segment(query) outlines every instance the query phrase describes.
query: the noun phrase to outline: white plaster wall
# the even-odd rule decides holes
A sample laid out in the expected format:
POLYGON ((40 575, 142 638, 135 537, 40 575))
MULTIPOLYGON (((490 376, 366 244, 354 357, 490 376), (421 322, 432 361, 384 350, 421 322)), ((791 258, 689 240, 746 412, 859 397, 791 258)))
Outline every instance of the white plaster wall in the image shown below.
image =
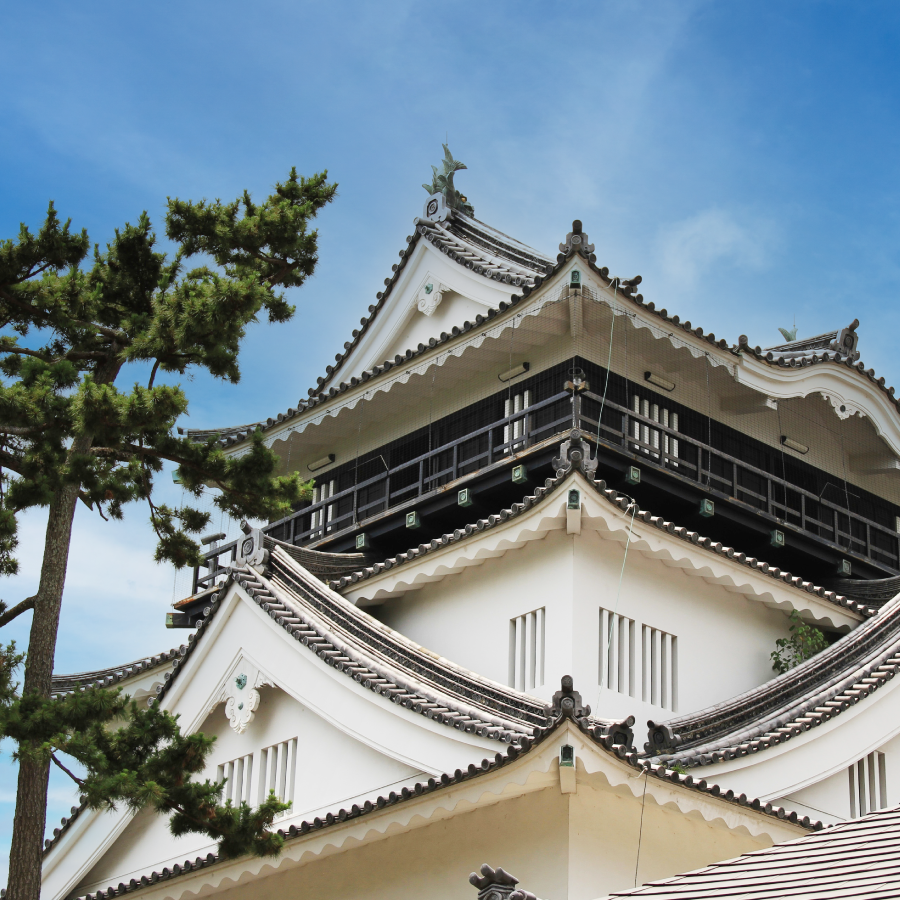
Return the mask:
POLYGON ((407 349, 416 349, 420 343, 427 345, 430 338, 438 338, 442 332, 450 332, 454 326, 460 326, 466 321, 474 321, 477 315, 484 315, 489 307, 452 290, 446 290, 440 303, 431 316, 426 316, 412 303, 409 317, 389 343, 380 348, 378 365, 386 359, 393 359, 396 354, 404 355, 407 349))
POLYGON ((340 853, 283 872, 271 873, 214 895, 231 900, 271 900, 284 897, 323 898, 329 897, 359 900, 446 900, 474 899, 476 891, 468 882, 469 873, 478 870, 483 863, 504 867, 521 880, 522 886, 546 898, 567 898, 567 801, 558 791, 545 790, 482 808, 340 853))
MULTIPOLYGON (((572 674, 577 688, 600 716, 635 715, 639 726, 649 718, 660 720, 673 716, 671 711, 643 702, 638 665, 634 697, 599 688, 600 608, 614 609, 625 547, 587 530, 576 536, 553 530, 542 539, 530 541, 522 547, 384 603, 375 614, 392 627, 438 653, 502 683, 508 683, 509 619, 540 607, 546 607, 546 663, 544 687, 531 692, 548 700, 563 674, 572 674)), ((689 712, 729 698, 773 678, 769 656, 778 638, 787 634, 788 620, 784 614, 642 555, 632 547, 627 560, 617 610, 625 617, 678 636, 678 712, 689 712)))
POLYGON ((766 838, 753 838, 745 832, 732 831, 645 799, 642 821, 640 804, 625 796, 613 795, 579 783, 577 793, 568 795, 568 900, 592 900, 616 890, 625 890, 644 883, 669 877, 771 845, 766 838))
POLYGON ((459 807, 452 816, 410 830, 392 826, 382 838, 363 845, 334 838, 343 850, 302 863, 286 862, 277 870, 265 867, 257 876, 244 876, 237 885, 226 882, 209 893, 224 900, 274 900, 281 897, 337 897, 358 900, 458 900, 475 895, 467 876, 485 863, 502 867, 519 879, 521 887, 541 897, 557 900, 592 900, 633 886, 640 841, 639 883, 666 877, 772 845, 766 836, 753 837, 743 829, 731 830, 647 801, 643 806, 637 798, 579 784, 577 794, 564 795, 554 786, 468 811, 459 807))
MULTIPOLYGON (((851 818, 851 790, 850 765, 816 783, 787 796, 783 804, 830 824, 851 818)), ((881 797, 880 785, 876 793, 878 808, 890 808, 900 805, 900 736, 895 736, 875 750, 884 755, 886 795, 881 797)), ((869 754, 863 754, 860 758, 866 760, 869 754)), ((859 760, 850 764, 855 767, 859 760)), ((857 804, 857 817, 860 808, 857 804)))
MULTIPOLYGON (((252 804, 256 804, 257 788, 262 773, 260 750, 289 739, 298 738, 296 781, 293 809, 283 818, 286 823, 299 819, 311 819, 320 812, 334 810, 362 795, 379 795, 422 775, 416 770, 383 755, 344 734, 276 688, 263 687, 257 715, 243 734, 238 735, 231 728, 220 703, 199 730, 217 739, 204 777, 214 781, 218 765, 248 754, 254 754, 252 804)), ((168 818, 147 810, 135 817, 109 851, 85 878, 79 890, 83 892, 101 889, 155 869, 214 851, 215 843, 200 834, 174 839, 168 831, 168 818)))

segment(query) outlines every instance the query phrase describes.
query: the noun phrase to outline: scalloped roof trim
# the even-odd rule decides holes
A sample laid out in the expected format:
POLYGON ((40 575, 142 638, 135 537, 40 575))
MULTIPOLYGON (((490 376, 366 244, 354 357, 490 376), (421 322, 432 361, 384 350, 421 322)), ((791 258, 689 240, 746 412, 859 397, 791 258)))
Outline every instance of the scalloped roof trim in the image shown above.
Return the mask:
MULTIPOLYGON (((825 601, 868 617, 874 616, 878 610, 863 603, 833 592, 753 557, 643 510, 638 510, 635 517, 686 542, 755 570, 802 592, 813 594, 825 601)), ((411 549, 382 562, 328 583, 331 588, 339 592, 367 579, 441 549, 451 544, 458 543, 492 528, 520 515, 535 506, 556 490, 569 474, 565 474, 546 479, 544 485, 518 503, 495 514, 411 549)), ((628 508, 631 499, 607 487, 605 481, 593 479, 587 475, 586 479, 604 499, 624 510, 628 508)))
MULTIPOLYGON (((354 331, 353 342, 345 342, 345 352, 336 356, 337 365, 326 367, 327 377, 318 378, 318 388, 309 389, 310 399, 298 401, 298 405, 259 424, 263 432, 389 371, 480 326, 515 306, 553 277, 570 258, 578 254, 607 288, 667 323, 721 350, 739 356, 746 352, 759 361, 781 368, 798 368, 825 362, 840 364, 857 372, 882 390, 899 413, 900 403, 894 387, 887 387, 884 376, 876 377, 873 369, 836 351, 814 351, 804 356, 784 358, 773 352, 750 346, 745 335, 740 336, 738 344, 732 345, 686 320, 682 322, 678 315, 670 316, 665 308, 657 309, 653 301, 645 303, 642 294, 635 292, 639 278, 627 279, 609 275, 609 268, 596 266, 596 253, 585 254, 584 245, 570 246, 565 253, 558 253, 556 264, 549 267, 545 276, 536 275, 533 284, 525 285, 521 295, 513 294, 508 301, 501 301, 497 309, 489 309, 485 315, 477 315, 474 322, 468 320, 424 344, 400 354, 336 386, 325 387, 338 370, 382 306, 410 255, 412 247, 421 235, 417 232, 408 237, 408 248, 400 252, 401 264, 393 266, 394 275, 385 281, 388 290, 378 293, 378 303, 370 308, 370 316, 361 320, 362 330, 354 331)), ((248 437, 249 433, 226 429, 229 433, 220 441, 223 448, 239 443, 248 437)))
MULTIPOLYGON (((524 739, 519 747, 510 746, 505 754, 497 753, 493 759, 484 759, 480 765, 470 764, 465 770, 459 769, 428 780, 379 797, 375 800, 337 810, 279 831, 286 840, 298 839, 345 822, 361 818, 420 796, 436 792, 497 770, 521 758, 549 738, 566 719, 561 717, 547 727, 536 731, 533 737, 524 739)), ((825 827, 822 822, 772 804, 730 790, 724 791, 717 785, 679 773, 662 765, 648 767, 635 751, 630 751, 622 745, 607 746, 596 734, 597 729, 579 718, 575 724, 601 747, 637 770, 659 779, 813 831, 820 831, 825 827)), ((107 889, 76 896, 72 900, 107 900, 227 861, 212 852, 204 856, 151 873, 107 889)))

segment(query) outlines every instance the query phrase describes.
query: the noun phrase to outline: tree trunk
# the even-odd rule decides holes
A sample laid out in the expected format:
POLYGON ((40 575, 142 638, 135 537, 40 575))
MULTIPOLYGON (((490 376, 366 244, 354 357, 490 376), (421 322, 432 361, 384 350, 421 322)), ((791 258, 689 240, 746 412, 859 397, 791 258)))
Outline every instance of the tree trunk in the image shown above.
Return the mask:
MULTIPOLYGON (((73 521, 80 485, 67 483, 58 489, 49 507, 40 582, 35 602, 24 675, 23 694, 34 694, 46 699, 50 698, 59 621, 70 547, 73 521)), ((40 900, 43 840, 46 824, 46 811, 50 761, 27 758, 19 762, 16 804, 10 853, 6 900, 40 900)), ((118 349, 114 345, 108 360, 95 374, 95 383, 113 383, 119 371, 118 349)), ((67 455, 67 462, 91 450, 92 434, 82 434, 74 440, 67 455)), ((19 749, 26 752, 31 748, 26 746, 19 749)))
MULTIPOLYGON (((50 694, 58 627, 69 552, 72 525, 78 494, 77 485, 66 485, 57 492, 49 511, 40 583, 34 607, 25 672, 23 693, 49 698, 50 694)), ((19 763, 18 779, 7 894, 8 900, 40 900, 42 847, 46 821, 47 794, 50 760, 23 759, 19 763)))

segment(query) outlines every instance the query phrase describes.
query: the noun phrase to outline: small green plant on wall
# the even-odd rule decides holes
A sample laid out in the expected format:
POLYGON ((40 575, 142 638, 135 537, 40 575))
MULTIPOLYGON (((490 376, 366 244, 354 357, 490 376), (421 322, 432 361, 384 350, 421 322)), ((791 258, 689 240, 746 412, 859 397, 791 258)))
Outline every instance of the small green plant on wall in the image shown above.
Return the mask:
POLYGON ((790 637, 777 639, 776 644, 776 650, 771 653, 771 657, 774 671, 779 674, 786 672, 815 655, 828 646, 827 640, 823 632, 815 626, 804 622, 797 611, 793 610, 790 615, 790 637))

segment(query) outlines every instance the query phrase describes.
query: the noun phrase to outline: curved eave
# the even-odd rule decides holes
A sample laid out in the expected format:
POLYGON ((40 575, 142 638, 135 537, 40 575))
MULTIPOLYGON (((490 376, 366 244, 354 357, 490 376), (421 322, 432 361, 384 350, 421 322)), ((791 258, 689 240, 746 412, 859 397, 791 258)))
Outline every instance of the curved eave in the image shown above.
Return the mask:
MULTIPOLYGON (((873 616, 877 611, 864 603, 848 598, 807 581, 755 557, 750 556, 644 510, 638 510, 634 518, 702 551, 776 581, 798 594, 794 608, 809 608, 811 595, 822 604, 821 611, 814 611, 814 616, 821 621, 828 617, 827 606, 861 616, 873 616)), ((433 554, 446 552, 524 515, 558 492, 571 475, 571 470, 566 470, 549 479, 521 502, 488 517, 422 544, 383 562, 330 582, 332 589, 341 592, 359 591, 358 586, 433 554)), ((603 501, 615 507, 621 512, 630 512, 631 499, 607 487, 604 480, 595 480, 589 473, 582 472, 587 483, 603 501)), ((846 620, 846 616, 836 617, 828 620, 835 628, 842 624, 836 618, 846 620)), ((456 560, 450 568, 455 570, 461 563, 456 560)), ((623 519, 623 535, 629 531, 623 519)))
POLYGON ((665 761, 691 766, 714 764, 744 757, 782 744, 834 719, 858 703, 863 702, 900 673, 900 598, 895 598, 876 615, 820 653, 767 683, 721 704, 655 725, 651 722, 650 739, 644 750, 647 754, 665 761))
POLYGON ((769 359, 745 347, 742 364, 736 369, 736 377, 741 384, 776 400, 810 396, 817 394, 828 400, 836 415, 843 420, 854 415, 866 416, 872 423, 874 429, 896 455, 900 457, 900 403, 894 395, 894 387, 886 387, 884 377, 876 378, 873 368, 866 369, 863 362, 854 362, 831 351, 788 364, 769 359))
MULTIPOLYGON (((416 820, 426 825, 438 808, 456 809, 461 800, 467 810, 481 802, 515 794, 510 786, 489 788, 492 777, 511 766, 513 771, 536 764, 538 772, 551 772, 558 754, 552 738, 567 734, 566 739, 579 745, 579 760, 585 763, 583 752, 596 747, 589 774, 599 773, 613 789, 626 789, 634 799, 648 795, 661 806, 672 804, 686 814, 695 814, 710 822, 727 822, 726 827, 742 827, 755 834, 770 834, 776 828, 782 838, 823 830, 823 823, 776 805, 751 798, 661 766, 647 768, 635 753, 620 745, 609 746, 585 720, 560 717, 517 746, 475 765, 420 782, 350 808, 342 808, 279 830, 286 841, 283 858, 291 859, 294 850, 316 856, 322 851, 314 849, 320 833, 331 846, 342 847, 348 839, 357 843, 386 833, 392 822, 377 823, 409 808, 404 821, 416 820), (476 794, 455 800, 449 795, 471 784, 476 794), (433 797, 440 804, 429 814, 423 808, 433 797), (366 833, 352 832, 358 820, 366 833), (646 780, 635 777, 646 772, 646 780)), ((73 900, 107 900, 178 879, 189 883, 188 877, 212 868, 210 890, 238 883, 236 868, 245 871, 250 865, 257 874, 263 863, 247 857, 226 861, 217 854, 209 853, 191 860, 147 872, 138 878, 91 893, 73 895, 73 900)), ((165 887, 168 896, 179 897, 186 893, 207 893, 186 883, 183 889, 165 887)))
MULTIPOLYGON (((810 395, 817 392, 828 394, 838 415, 846 417, 839 407, 871 416, 877 431, 900 457, 900 401, 895 396, 895 390, 862 363, 833 351, 815 351, 806 356, 787 359, 758 347, 750 347, 743 337, 739 344, 732 344, 710 332, 648 302, 636 290, 641 278, 623 279, 610 275, 607 267, 597 267, 595 253, 585 251, 584 243, 573 245, 567 241, 546 275, 534 277, 534 282, 491 309, 414 348, 335 385, 331 383, 338 368, 328 366, 327 378, 319 378, 319 390, 311 389, 310 398, 259 425, 264 433, 275 431, 284 423, 351 392, 364 393, 394 369, 431 354, 437 359, 443 350, 466 335, 510 311, 557 276, 562 268, 574 258, 582 259, 603 289, 611 293, 615 302, 634 306, 658 320, 699 352, 727 358, 738 371, 738 380, 764 395, 784 398, 810 395)), ((363 330, 370 324, 398 279, 419 235, 417 230, 391 279, 386 280, 386 290, 364 323, 363 330)), ((222 446, 238 446, 249 436, 241 433, 224 438, 222 446)), ((340 366, 362 335, 360 330, 337 358, 340 366)))

